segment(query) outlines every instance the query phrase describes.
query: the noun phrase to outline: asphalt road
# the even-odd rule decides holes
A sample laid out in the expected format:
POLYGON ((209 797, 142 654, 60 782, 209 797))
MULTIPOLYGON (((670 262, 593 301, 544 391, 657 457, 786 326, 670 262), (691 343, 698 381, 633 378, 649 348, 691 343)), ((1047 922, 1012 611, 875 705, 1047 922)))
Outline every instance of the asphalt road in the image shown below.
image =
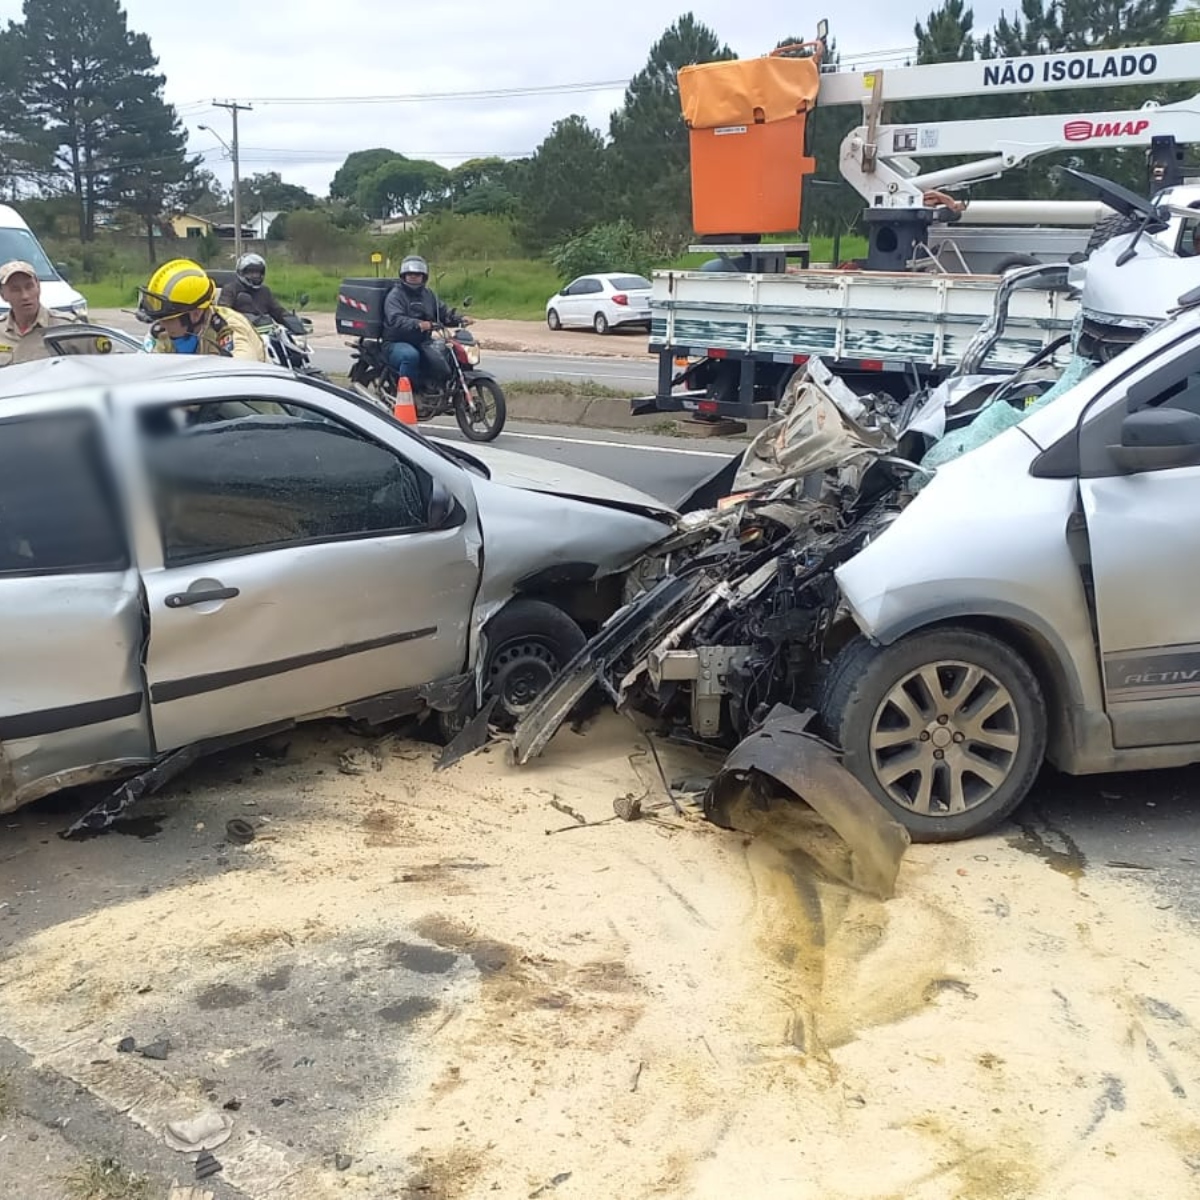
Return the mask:
MULTIPOLYGON (((595 473, 639 489, 660 500, 674 504, 701 481, 715 473, 746 446, 745 441, 692 440, 643 434, 528 423, 510 423, 493 444, 496 448, 552 459, 556 462, 595 473)), ((420 427, 430 436, 471 445, 452 421, 439 420, 420 427)))
MULTIPOLYGON (((490 371, 502 382, 523 381, 563 380, 576 383, 588 381, 623 391, 652 392, 656 383, 656 366, 655 362, 605 357, 558 356, 511 352, 485 351, 481 366, 490 371)), ((350 350, 339 347, 315 347, 313 351, 313 365, 328 373, 345 374, 350 370, 350 350)))

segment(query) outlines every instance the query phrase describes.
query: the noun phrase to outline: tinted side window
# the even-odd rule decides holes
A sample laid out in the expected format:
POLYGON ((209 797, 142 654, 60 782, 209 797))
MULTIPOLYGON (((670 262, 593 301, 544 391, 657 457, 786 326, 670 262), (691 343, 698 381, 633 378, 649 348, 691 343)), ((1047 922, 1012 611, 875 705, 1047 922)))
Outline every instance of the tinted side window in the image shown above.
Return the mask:
POLYGON ((566 296, 571 296, 579 294, 581 285, 579 280, 575 280, 562 289, 561 295, 566 296))
POLYGON ((584 282, 581 291, 587 294, 598 294, 604 291, 603 283, 599 280, 592 279, 584 282))
POLYGON ((425 526, 432 481, 427 474, 386 447, 325 416, 290 406, 287 411, 229 415, 229 402, 143 412, 142 434, 163 537, 165 562, 170 566, 297 544, 414 531, 425 526))
POLYGON ((1122 423, 1127 415, 1145 408, 1164 408, 1200 412, 1200 348, 1179 353, 1174 351, 1164 354, 1161 367, 1126 387, 1119 383, 1113 389, 1124 389, 1122 398, 1086 421, 1080 446, 1081 453, 1080 474, 1087 479, 1121 473, 1108 448, 1120 444, 1122 423))
POLYGON ((0 574, 87 573, 125 569, 129 561, 118 502, 96 419, 92 414, 77 412, 0 420, 0 574))

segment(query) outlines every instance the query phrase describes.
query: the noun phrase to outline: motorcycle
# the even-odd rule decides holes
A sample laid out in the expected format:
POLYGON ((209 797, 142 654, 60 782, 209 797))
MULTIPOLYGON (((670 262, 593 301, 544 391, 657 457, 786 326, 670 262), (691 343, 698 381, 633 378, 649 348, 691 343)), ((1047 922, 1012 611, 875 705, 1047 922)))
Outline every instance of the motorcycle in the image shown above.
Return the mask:
MULTIPOLYGON (((441 379, 430 379, 429 362, 425 363, 425 378, 413 398, 419 422, 452 413, 464 435, 471 441, 490 442, 500 434, 506 421, 506 399, 498 381, 489 373, 479 369, 480 349, 473 335, 461 326, 452 330, 443 324, 435 323, 425 352, 440 368, 441 379)), ((387 344, 379 340, 359 337, 353 347, 349 381, 356 391, 389 412, 393 412, 398 375, 387 360, 387 344)), ((466 319, 454 313, 456 319, 466 324, 466 319)))
POLYGON ((283 323, 278 323, 268 318, 253 321, 262 338, 268 359, 272 363, 303 373, 321 375, 320 371, 312 365, 312 352, 306 337, 312 330, 312 323, 309 319, 300 317, 294 312, 287 315, 283 323))

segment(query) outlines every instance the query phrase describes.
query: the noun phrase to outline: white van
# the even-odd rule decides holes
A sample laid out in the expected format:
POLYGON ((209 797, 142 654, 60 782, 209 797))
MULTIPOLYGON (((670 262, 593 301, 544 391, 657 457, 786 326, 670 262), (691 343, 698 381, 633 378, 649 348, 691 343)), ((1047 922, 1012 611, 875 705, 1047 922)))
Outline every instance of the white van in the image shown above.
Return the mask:
MULTIPOLYGON (((41 301, 47 308, 61 312, 72 312, 85 319, 87 315, 87 302, 82 295, 70 286, 55 268, 27 224, 13 208, 0 205, 0 264, 14 260, 26 261, 35 268, 41 285, 41 301)), ((0 298, 0 319, 7 315, 8 307, 0 298)))

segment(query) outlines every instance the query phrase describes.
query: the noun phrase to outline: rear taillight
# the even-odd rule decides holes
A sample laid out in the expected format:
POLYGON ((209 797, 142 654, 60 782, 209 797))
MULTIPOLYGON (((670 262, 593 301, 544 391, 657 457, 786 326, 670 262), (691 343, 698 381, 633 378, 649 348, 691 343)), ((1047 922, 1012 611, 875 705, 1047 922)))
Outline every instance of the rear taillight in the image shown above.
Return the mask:
POLYGON ((628 296, 624 294, 617 294, 612 297, 613 303, 623 306, 628 306, 628 296))

